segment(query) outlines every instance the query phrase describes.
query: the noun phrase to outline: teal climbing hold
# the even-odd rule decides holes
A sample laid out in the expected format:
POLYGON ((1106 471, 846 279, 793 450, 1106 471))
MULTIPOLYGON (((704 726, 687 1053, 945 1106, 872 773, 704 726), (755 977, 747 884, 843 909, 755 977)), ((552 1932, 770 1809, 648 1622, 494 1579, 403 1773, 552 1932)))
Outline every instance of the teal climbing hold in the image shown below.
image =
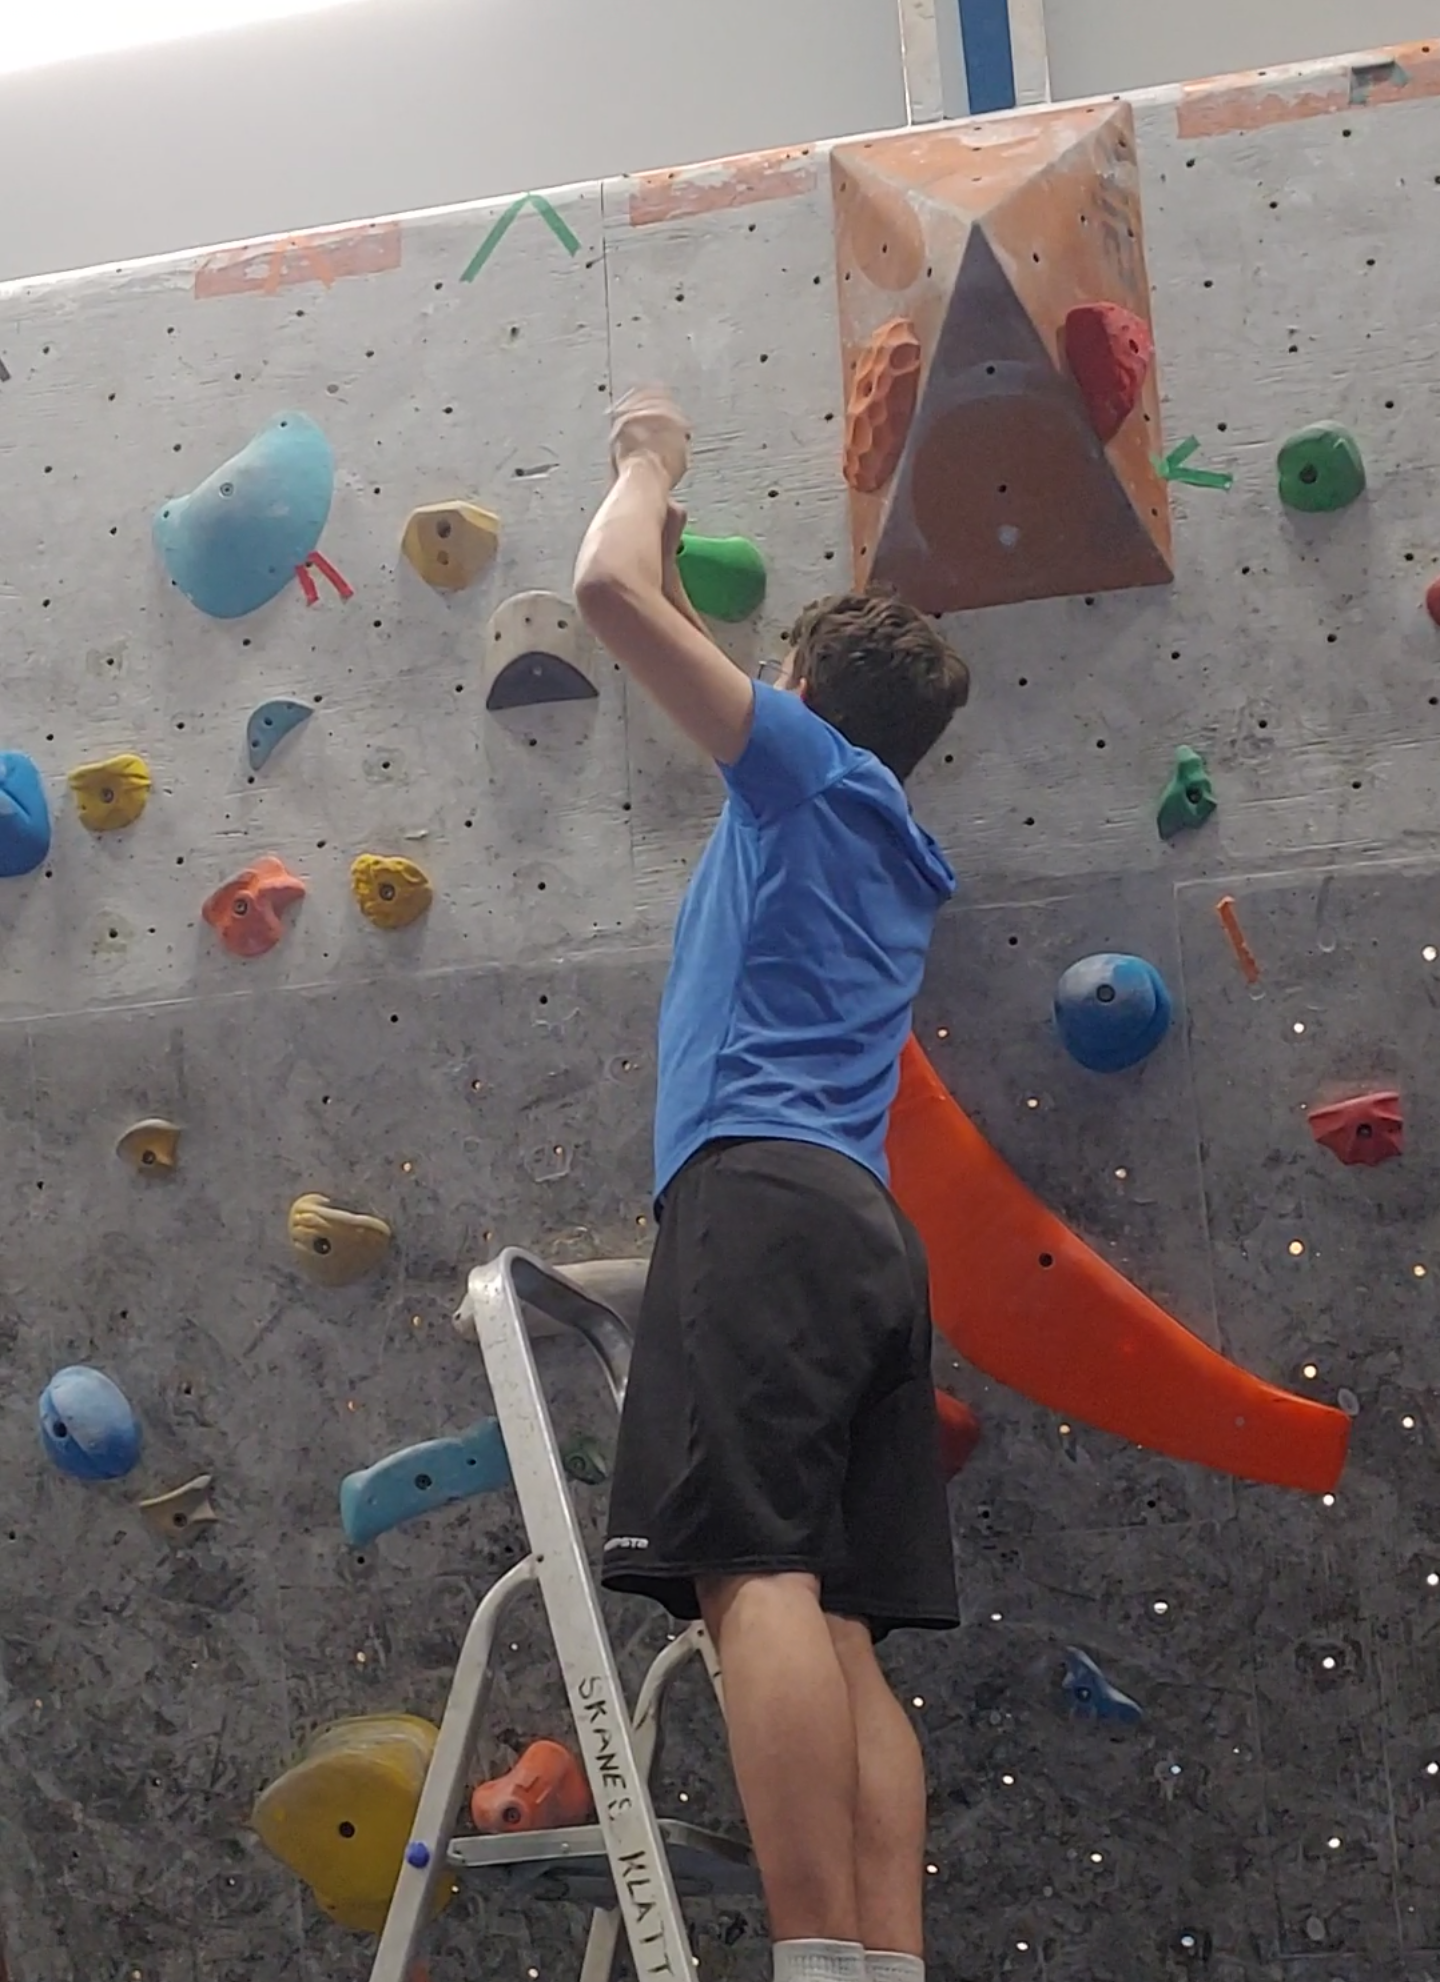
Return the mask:
POLYGON ((682 537, 677 551, 677 564, 687 596, 698 613, 724 622, 739 622, 759 609, 766 595, 767 575, 763 557, 755 544, 742 536, 710 538, 687 531, 682 537))
POLYGON ((279 698, 258 705, 249 718, 246 738, 248 759, 251 769, 257 771, 262 768, 282 739, 313 714, 313 707, 291 699, 279 698))
POLYGON ((43 863, 51 844, 51 821, 43 782, 36 763, 22 752, 0 751, 0 878, 15 878, 30 872, 43 863))
POLYGON ((188 494, 170 499, 158 512, 152 528, 156 547, 173 582, 204 614, 223 619, 236 618, 257 610, 284 589, 315 551, 329 515, 334 481, 334 457, 322 429, 302 413, 289 412, 278 415, 243 448, 188 494))
POLYGON ((348 1541, 357 1548, 411 1519, 467 1498, 502 1489, 511 1483, 511 1472, 498 1422, 487 1418, 465 1433, 406 1447, 343 1479, 340 1491, 341 1522, 348 1541))
POLYGON ((1170 840, 1182 832, 1198 828, 1216 812, 1217 804, 1205 760, 1201 754, 1188 746, 1180 746, 1176 752, 1175 767, 1160 800, 1157 815, 1158 830, 1163 839, 1170 840))
POLYGON ((117 1385, 102 1372, 87 1366, 68 1366, 56 1372, 42 1393, 39 1405, 39 1423, 42 1442, 49 1457, 60 1470, 88 1482, 118 1479, 130 1472, 139 1460, 141 1444, 140 1426, 129 1403, 117 1385))
POLYGON ((1320 422, 1300 430, 1283 443, 1277 459, 1280 500, 1293 509, 1310 513, 1340 510, 1355 501, 1366 488, 1366 475, 1358 444, 1350 432, 1334 422, 1320 422))

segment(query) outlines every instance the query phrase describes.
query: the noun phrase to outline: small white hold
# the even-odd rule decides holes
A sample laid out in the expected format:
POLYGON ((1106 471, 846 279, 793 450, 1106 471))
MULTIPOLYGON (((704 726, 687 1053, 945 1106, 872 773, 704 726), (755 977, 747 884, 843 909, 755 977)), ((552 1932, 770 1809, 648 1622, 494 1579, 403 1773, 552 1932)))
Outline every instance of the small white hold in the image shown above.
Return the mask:
POLYGON ((1017 526, 1006 524, 1000 527, 997 533, 999 542, 1002 548, 1009 550, 1017 547, 1020 537, 1020 532, 1017 526))
POLYGON ((1341 1388, 1337 1393, 1337 1404, 1344 1413, 1352 1418, 1358 1416, 1360 1409, 1360 1402, 1356 1393, 1347 1388, 1341 1388))

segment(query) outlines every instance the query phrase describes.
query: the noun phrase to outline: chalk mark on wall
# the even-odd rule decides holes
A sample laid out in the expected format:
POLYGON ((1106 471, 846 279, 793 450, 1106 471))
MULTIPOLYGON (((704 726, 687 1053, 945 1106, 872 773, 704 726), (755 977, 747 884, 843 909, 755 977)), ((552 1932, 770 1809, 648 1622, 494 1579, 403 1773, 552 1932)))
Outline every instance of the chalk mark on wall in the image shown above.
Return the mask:
POLYGON ((501 214, 461 275, 461 282, 472 282, 498 247, 516 220, 528 205, 535 210, 570 256, 578 254, 581 246, 579 239, 554 207, 542 194, 527 193, 520 196, 501 214))

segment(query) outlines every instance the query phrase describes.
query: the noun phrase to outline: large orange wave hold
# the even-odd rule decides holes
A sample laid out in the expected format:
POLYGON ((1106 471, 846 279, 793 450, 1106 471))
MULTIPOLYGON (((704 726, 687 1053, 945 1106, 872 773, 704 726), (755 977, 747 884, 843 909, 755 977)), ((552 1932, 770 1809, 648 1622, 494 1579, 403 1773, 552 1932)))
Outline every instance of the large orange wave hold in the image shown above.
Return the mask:
POLYGON ((1346 1413, 1273 1386, 1232 1363, 1179 1323, 1083 1242, 1021 1182, 959 1107, 912 1036, 906 1043, 888 1137, 892 1191, 921 1234, 929 1255, 934 1324, 974 1368, 1040 1405, 1155 1451, 1243 1479, 1318 1493, 1334 1489, 1345 1464, 1350 1428, 1346 1413))

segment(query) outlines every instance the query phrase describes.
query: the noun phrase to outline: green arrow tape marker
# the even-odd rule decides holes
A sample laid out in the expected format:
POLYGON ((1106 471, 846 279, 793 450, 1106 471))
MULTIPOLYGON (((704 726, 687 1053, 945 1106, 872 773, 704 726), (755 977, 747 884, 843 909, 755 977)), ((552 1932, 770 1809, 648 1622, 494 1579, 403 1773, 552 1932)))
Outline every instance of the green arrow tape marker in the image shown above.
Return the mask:
POLYGON ((1192 468, 1186 465, 1200 447, 1198 437, 1191 435, 1175 446, 1167 455, 1152 457, 1152 464, 1162 479, 1187 486, 1228 490, 1232 487, 1234 478, 1231 472, 1192 468))
POLYGON ((461 276, 461 282, 472 282, 491 257, 516 220, 528 205, 533 207, 565 250, 572 257, 580 251, 581 244, 579 239, 550 202, 541 195, 525 194, 516 199, 499 217, 461 276))

